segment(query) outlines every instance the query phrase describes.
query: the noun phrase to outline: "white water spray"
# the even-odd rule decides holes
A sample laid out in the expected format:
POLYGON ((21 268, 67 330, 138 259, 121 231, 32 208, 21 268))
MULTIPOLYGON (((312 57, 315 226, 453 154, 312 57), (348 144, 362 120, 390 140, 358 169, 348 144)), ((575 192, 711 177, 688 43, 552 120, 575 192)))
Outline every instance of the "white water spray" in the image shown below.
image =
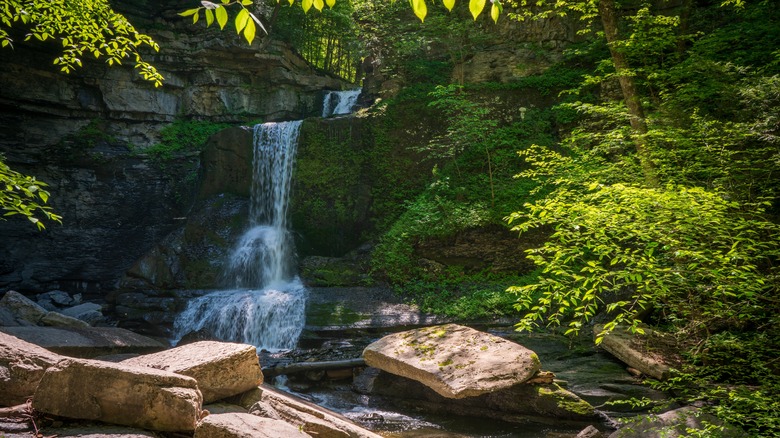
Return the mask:
POLYGON ((253 177, 250 210, 250 229, 244 233, 229 257, 224 277, 232 289, 212 293, 192 300, 174 323, 175 343, 188 332, 205 331, 217 339, 251 344, 269 350, 294 348, 304 325, 306 290, 293 272, 294 246, 287 225, 287 213, 294 161, 302 121, 269 123, 255 126, 254 139, 253 177))

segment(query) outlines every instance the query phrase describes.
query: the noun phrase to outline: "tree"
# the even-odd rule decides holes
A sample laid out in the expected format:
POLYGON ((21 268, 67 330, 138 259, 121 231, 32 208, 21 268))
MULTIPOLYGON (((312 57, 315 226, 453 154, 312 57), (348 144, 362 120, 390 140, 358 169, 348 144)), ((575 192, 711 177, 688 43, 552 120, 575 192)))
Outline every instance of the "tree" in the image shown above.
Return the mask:
POLYGON ((41 215, 50 221, 61 222, 61 217, 53 213, 50 207, 46 206, 50 193, 43 188, 48 185, 32 177, 24 175, 9 168, 3 161, 0 154, 0 184, 2 188, 0 192, 0 208, 7 212, 2 216, 8 216, 21 214, 40 229, 44 229, 45 225, 41 219, 41 215))

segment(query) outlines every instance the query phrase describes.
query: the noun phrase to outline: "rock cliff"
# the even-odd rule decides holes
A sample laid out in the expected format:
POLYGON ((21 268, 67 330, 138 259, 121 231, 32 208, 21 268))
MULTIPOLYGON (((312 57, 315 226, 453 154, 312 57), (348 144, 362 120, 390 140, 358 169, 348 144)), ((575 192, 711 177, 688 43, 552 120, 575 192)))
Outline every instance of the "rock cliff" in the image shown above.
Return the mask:
POLYGON ((109 67, 100 60, 84 60, 84 68, 69 75, 60 74, 52 63, 57 49, 57 43, 24 42, 23 34, 15 35, 15 49, 0 49, 0 152, 11 167, 50 184, 52 208, 64 217, 62 226, 51 224, 43 234, 34 230, 27 221, 13 217, 0 223, 0 287, 31 291, 58 288, 96 293, 115 287, 116 281, 134 262, 179 225, 190 207, 199 164, 198 154, 163 163, 143 155, 144 148, 160 141, 160 130, 175 120, 184 119, 240 124, 250 121, 298 118, 319 112, 322 90, 343 88, 341 81, 316 72, 285 44, 268 39, 257 41, 250 47, 231 32, 194 26, 176 14, 193 3, 183 0, 124 0, 114 4, 140 31, 148 33, 160 44, 160 52, 146 56, 167 79, 160 89, 142 80, 130 66, 109 67))

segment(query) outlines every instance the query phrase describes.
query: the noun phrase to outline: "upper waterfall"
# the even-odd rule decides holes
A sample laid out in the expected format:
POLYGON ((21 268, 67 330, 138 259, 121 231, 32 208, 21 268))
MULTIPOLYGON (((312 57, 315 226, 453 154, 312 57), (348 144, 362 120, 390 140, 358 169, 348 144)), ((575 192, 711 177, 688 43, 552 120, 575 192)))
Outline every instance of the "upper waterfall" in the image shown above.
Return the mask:
POLYGON ((356 104, 362 89, 358 88, 358 89, 339 91, 329 91, 325 94, 323 102, 322 117, 325 118, 337 115, 344 115, 352 113, 352 109, 356 104))

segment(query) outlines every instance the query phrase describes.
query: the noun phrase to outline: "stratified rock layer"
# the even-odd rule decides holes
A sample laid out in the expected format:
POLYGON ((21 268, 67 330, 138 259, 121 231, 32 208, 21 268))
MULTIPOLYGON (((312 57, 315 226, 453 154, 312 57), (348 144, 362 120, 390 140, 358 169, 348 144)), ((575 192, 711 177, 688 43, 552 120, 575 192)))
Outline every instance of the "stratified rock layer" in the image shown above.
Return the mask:
POLYGON ((401 332, 387 336, 371 344, 363 351, 367 365, 420 382, 446 398, 461 398, 475 396, 507 388, 529 379, 541 369, 539 359, 533 351, 510 341, 460 325, 449 324, 401 332))
POLYGON ((263 377, 256 351, 252 345, 206 341, 185 345, 161 352, 137 357, 122 361, 125 365, 150 367, 188 376, 197 380, 198 386, 202 392, 204 403, 208 403, 248 391, 262 383, 263 377))
POLYGON ((62 327, 0 327, 0 331, 59 354, 77 357, 91 358, 103 355, 134 353, 149 353, 162 350, 166 346, 155 340, 121 328, 111 327, 94 327, 84 328, 62 327))
POLYGON ((47 370, 40 382, 33 398, 32 407, 41 412, 75 419, 98 420, 105 422, 162 431, 193 431, 201 413, 202 397, 195 380, 189 377, 155 369, 80 359, 66 359, 47 370))

